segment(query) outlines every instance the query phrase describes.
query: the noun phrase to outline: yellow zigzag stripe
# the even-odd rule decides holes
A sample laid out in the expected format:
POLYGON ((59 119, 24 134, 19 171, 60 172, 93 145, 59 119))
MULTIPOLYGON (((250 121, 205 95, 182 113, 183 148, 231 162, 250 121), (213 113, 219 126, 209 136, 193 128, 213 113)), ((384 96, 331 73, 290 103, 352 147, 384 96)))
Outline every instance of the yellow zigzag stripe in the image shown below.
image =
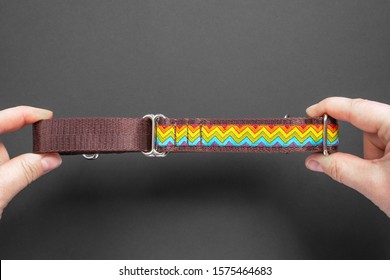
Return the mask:
POLYGON ((216 127, 208 132, 204 129, 202 129, 202 136, 206 141, 210 141, 213 137, 217 137, 221 142, 226 140, 228 137, 232 137, 236 142, 240 142, 243 139, 247 138, 254 142, 258 140, 262 137, 266 139, 271 142, 279 136, 284 142, 286 139, 286 142, 292 138, 304 139, 310 136, 316 141, 320 140, 322 137, 322 132, 318 132, 311 128, 307 129, 303 134, 296 128, 292 129, 288 134, 281 128, 277 128, 274 132, 270 133, 266 128, 261 128, 258 132, 254 133, 253 131, 248 128, 244 129, 241 133, 238 132, 233 128, 228 129, 226 132, 222 132, 219 128, 216 127))

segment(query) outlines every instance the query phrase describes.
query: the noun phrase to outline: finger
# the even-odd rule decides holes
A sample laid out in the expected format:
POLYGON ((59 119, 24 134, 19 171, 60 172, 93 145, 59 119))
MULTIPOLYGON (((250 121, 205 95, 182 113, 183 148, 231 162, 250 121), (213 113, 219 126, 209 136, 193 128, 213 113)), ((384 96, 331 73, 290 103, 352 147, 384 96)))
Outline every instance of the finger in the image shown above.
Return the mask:
POLYGON ((8 161, 9 159, 9 155, 3 143, 0 142, 0 165, 8 161))
POLYGON ((384 155, 385 147, 386 146, 381 143, 377 143, 381 141, 379 141, 377 135, 373 134, 364 133, 363 138, 364 154, 364 158, 369 160, 382 158, 384 155))
POLYGON ((378 198, 376 194, 380 191, 379 186, 383 185, 380 181, 382 177, 381 169, 372 161, 362 159, 353 155, 338 152, 327 156, 318 153, 310 155, 305 162, 307 168, 313 171, 321 172, 325 173, 335 180, 356 190, 375 202, 378 198))
POLYGON ((313 117, 320 116, 326 113, 339 120, 348 122, 360 129, 366 132, 373 133, 378 133, 381 128, 384 135, 389 142, 390 140, 390 132, 386 132, 383 126, 388 124, 388 119, 390 112, 390 106, 382 103, 361 99, 352 99, 341 97, 331 97, 323 100, 317 104, 309 107, 306 111, 309 116, 313 117))
POLYGON ((33 181, 45 174, 58 167, 62 163, 61 157, 57 154, 35 154, 29 153, 18 156, 12 159, 0 166, 0 211, 2 211, 13 197, 25 187, 33 181))
POLYGON ((27 124, 33 123, 43 119, 48 119, 52 118, 53 113, 48 110, 38 108, 26 106, 20 106, 11 108, 0 111, 0 134, 11 132, 17 130, 21 128, 27 124))

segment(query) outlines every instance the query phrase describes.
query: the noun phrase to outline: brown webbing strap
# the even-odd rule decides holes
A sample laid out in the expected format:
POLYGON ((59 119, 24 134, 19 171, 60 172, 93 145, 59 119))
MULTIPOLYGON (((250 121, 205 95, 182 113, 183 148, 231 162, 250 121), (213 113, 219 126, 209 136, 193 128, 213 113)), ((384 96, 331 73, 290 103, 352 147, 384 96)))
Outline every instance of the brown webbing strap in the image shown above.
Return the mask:
POLYGON ((33 125, 33 152, 38 153, 44 153, 57 152, 61 154, 115 153, 143 151, 148 151, 151 147, 151 123, 149 120, 140 118, 72 118, 70 119, 61 119, 47 120, 38 122, 33 125))
MULTIPOLYGON (((171 152, 317 152, 323 151, 323 136, 324 130, 322 117, 316 118, 293 118, 259 119, 179 119, 161 118, 155 121, 155 130, 152 134, 152 120, 143 118, 79 118, 46 120, 38 122, 33 125, 33 151, 37 153, 57 152, 61 154, 94 154, 101 153, 144 152, 151 151, 152 135, 156 138, 155 150, 162 153, 171 152)), ((338 127, 336 119, 328 118, 326 129, 327 149, 329 153, 337 151, 338 142, 338 127)))

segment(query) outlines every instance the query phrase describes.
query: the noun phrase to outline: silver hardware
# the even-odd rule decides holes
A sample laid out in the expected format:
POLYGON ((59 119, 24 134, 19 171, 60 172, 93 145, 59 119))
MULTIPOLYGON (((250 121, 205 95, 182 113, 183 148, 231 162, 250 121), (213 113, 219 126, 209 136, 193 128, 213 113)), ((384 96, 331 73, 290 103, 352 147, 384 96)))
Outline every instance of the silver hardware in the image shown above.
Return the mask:
POLYGON ((325 113, 323 116, 323 154, 326 156, 330 155, 329 154, 327 147, 327 133, 328 119, 328 115, 325 113))
POLYGON ((159 119, 161 118, 165 119, 166 118, 164 115, 160 114, 155 114, 157 115, 152 114, 148 114, 143 117, 151 120, 152 124, 151 146, 151 150, 146 152, 142 152, 145 156, 150 157, 165 157, 167 154, 167 152, 161 152, 157 151, 156 146, 156 131, 159 119))
POLYGON ((97 153, 95 154, 82 154, 83 157, 88 160, 96 160, 99 156, 99 154, 97 153))

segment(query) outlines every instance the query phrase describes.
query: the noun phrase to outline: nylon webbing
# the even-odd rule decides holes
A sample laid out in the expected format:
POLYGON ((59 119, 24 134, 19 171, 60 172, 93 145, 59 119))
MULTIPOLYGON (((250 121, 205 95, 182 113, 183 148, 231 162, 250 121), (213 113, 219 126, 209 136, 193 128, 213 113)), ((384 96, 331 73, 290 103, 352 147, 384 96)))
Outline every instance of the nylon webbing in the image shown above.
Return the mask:
POLYGON ((151 125, 150 121, 140 118, 73 118, 69 119, 61 119, 47 120, 38 122, 33 125, 33 151, 37 153, 44 153, 57 152, 63 154, 105 153, 118 153, 127 152, 146 151, 150 149, 151 125))
MULTIPOLYGON (((158 119, 156 134, 156 150, 163 152, 301 152, 323 152, 323 117, 316 118, 295 118, 261 119, 158 119)), ((58 119, 41 121, 33 125, 33 152, 40 153, 56 152, 63 154, 120 153, 124 152, 147 151, 151 150, 151 120, 142 118, 78 118, 74 119, 58 119)), ((329 117, 327 128, 327 148, 330 153, 336 151, 339 142, 337 121, 329 117)))
MULTIPOLYGON (((292 118, 270 119, 243 119, 239 120, 219 119, 162 119, 157 128, 157 140, 158 150, 165 152, 279 152, 322 151, 323 135, 323 117, 317 118, 292 118)), ((334 152, 338 143, 338 127, 337 123, 334 119, 329 118, 327 129, 327 146, 329 152, 334 152)))

